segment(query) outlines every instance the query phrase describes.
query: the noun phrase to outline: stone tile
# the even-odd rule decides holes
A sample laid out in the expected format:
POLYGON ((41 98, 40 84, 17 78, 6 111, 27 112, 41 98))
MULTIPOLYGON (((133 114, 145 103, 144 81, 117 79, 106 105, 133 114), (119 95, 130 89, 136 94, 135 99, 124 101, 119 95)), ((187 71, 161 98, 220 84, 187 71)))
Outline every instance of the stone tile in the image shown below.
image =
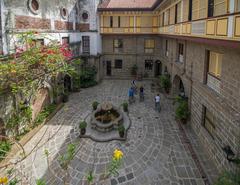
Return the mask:
MULTIPOLYGON (((87 89, 83 89, 78 93, 73 93, 63 109, 62 109, 29 141, 25 147, 28 152, 40 141, 42 148, 36 147, 36 151, 31 154, 23 162, 25 173, 29 175, 29 185, 35 185, 35 179, 39 178, 46 179, 49 185, 63 185, 62 179, 56 177, 63 177, 63 172, 59 165, 58 159, 60 154, 66 154, 67 143, 76 143, 77 149, 77 153, 71 163, 69 168, 70 176, 72 177, 70 185, 83 184, 86 180, 87 173, 92 169, 95 176, 95 180, 98 180, 102 174, 106 172, 112 157, 113 151, 117 148, 121 149, 124 153, 123 162, 119 170, 119 176, 105 181, 103 185, 116 185, 120 183, 128 185, 178 185, 182 184, 191 185, 203 185, 204 183, 198 170, 192 158, 181 139, 181 135, 173 116, 174 108, 171 101, 162 95, 162 111, 159 113, 154 110, 154 105, 152 100, 155 95, 155 91, 151 92, 149 81, 144 81, 146 92, 145 101, 140 103, 137 101, 133 104, 129 105, 129 115, 132 125, 128 132, 127 142, 114 141, 101 143, 95 142, 90 139, 79 138, 79 132, 78 127, 79 121, 85 119, 92 111, 91 102, 96 101, 100 102, 109 101, 119 107, 123 102, 128 100, 127 93, 131 81, 123 80, 106 80, 97 86, 87 89), (50 153, 50 163, 51 173, 48 169, 46 160, 43 151, 47 148, 50 153), (40 140, 44 138, 44 142, 40 140)), ((208 174, 216 175, 208 160, 204 164, 208 174)), ((201 159, 207 159, 206 155, 198 145, 197 149, 201 155, 201 159)), ((198 142, 192 132, 188 131, 196 147, 198 142)), ((15 168, 21 169, 20 163, 15 168)))

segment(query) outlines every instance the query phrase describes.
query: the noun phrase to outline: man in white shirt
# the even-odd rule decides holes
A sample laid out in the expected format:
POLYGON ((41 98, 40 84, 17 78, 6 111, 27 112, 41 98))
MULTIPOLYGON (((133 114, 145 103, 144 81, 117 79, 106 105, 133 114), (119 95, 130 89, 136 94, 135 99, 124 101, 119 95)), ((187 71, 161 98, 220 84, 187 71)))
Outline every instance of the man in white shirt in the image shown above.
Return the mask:
POLYGON ((156 97, 155 95, 155 108, 159 113, 160 111, 160 97, 158 93, 156 97))

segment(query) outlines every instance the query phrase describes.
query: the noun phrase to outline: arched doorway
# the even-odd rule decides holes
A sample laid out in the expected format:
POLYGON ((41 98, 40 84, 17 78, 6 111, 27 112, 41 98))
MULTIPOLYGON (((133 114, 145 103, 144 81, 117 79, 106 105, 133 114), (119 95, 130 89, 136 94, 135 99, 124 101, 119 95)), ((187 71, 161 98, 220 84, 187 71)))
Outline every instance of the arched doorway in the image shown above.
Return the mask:
POLYGON ((162 75, 162 62, 159 60, 158 59, 155 63, 155 77, 157 77, 161 75, 162 75))
POLYGON ((0 141, 4 141, 5 140, 6 132, 5 126, 4 122, 2 118, 0 118, 0 141))
POLYGON ((185 90, 183 82, 181 78, 177 75, 176 75, 173 80, 173 94, 177 96, 177 95, 180 96, 185 97, 185 90))
POLYGON ((72 83, 71 76, 67 74, 64 76, 64 90, 68 92, 70 92, 72 89, 72 83))

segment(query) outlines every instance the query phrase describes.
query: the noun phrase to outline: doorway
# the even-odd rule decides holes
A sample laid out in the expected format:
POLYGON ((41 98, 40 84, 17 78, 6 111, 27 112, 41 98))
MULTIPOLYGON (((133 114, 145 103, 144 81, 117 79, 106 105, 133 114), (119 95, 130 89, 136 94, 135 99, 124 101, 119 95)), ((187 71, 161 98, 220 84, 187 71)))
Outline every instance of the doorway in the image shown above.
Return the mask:
POLYGON ((155 77, 157 77, 161 75, 162 75, 162 65, 161 61, 157 60, 155 63, 155 77))
POLYGON ((64 90, 68 92, 71 92, 72 89, 71 78, 70 76, 66 74, 64 77, 64 90))
POLYGON ((106 69, 107 76, 111 76, 111 61, 107 61, 106 64, 107 62, 106 69))

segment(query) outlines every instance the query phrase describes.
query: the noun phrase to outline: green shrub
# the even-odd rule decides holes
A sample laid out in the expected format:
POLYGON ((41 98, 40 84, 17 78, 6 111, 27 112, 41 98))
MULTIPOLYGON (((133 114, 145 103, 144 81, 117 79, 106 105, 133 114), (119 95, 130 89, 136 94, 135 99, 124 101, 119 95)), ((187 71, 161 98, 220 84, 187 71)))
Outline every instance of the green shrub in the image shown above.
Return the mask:
POLYGON ((215 185, 239 185, 240 183, 240 172, 236 173, 226 172, 224 172, 217 180, 214 184, 215 185))
POLYGON ((81 129, 85 129, 87 127, 87 123, 85 121, 81 121, 79 124, 79 128, 81 129))
POLYGON ((121 105, 123 105, 123 108, 124 112, 128 112, 128 104, 129 103, 125 102, 121 105))
POLYGON ((42 179, 38 179, 37 181, 36 179, 36 185, 46 185, 46 182, 43 180, 42 179))
POLYGON ((34 122, 36 124, 34 125, 38 125, 42 123, 43 123, 44 120, 53 112, 54 112, 54 111, 56 108, 57 107, 56 104, 51 104, 47 106, 43 109, 44 110, 40 112, 36 118, 34 122))
POLYGON ((189 117, 190 113, 188 106, 188 104, 187 100, 186 100, 183 98, 178 96, 175 101, 177 102, 177 107, 175 112, 176 116, 177 119, 182 121, 186 121, 189 117))
POLYGON ((118 128, 118 131, 122 133, 125 132, 125 128, 124 125, 120 125, 118 128))
POLYGON ((85 88, 93 86, 97 84, 96 80, 95 79, 97 72, 96 68, 94 67, 85 67, 80 73, 80 87, 85 88))
POLYGON ((160 84, 162 88, 164 88, 167 93, 169 92, 171 86, 171 82, 170 77, 169 75, 161 75, 160 78, 160 84))
POLYGON ((10 152, 11 147, 11 143, 8 141, 0 141, 0 161, 3 160, 6 155, 9 150, 10 152))
POLYGON ((138 67, 135 63, 132 67, 131 71, 132 75, 137 75, 138 67))
POLYGON ((95 101, 92 103, 92 106, 93 110, 96 110, 99 104, 99 102, 95 101))

